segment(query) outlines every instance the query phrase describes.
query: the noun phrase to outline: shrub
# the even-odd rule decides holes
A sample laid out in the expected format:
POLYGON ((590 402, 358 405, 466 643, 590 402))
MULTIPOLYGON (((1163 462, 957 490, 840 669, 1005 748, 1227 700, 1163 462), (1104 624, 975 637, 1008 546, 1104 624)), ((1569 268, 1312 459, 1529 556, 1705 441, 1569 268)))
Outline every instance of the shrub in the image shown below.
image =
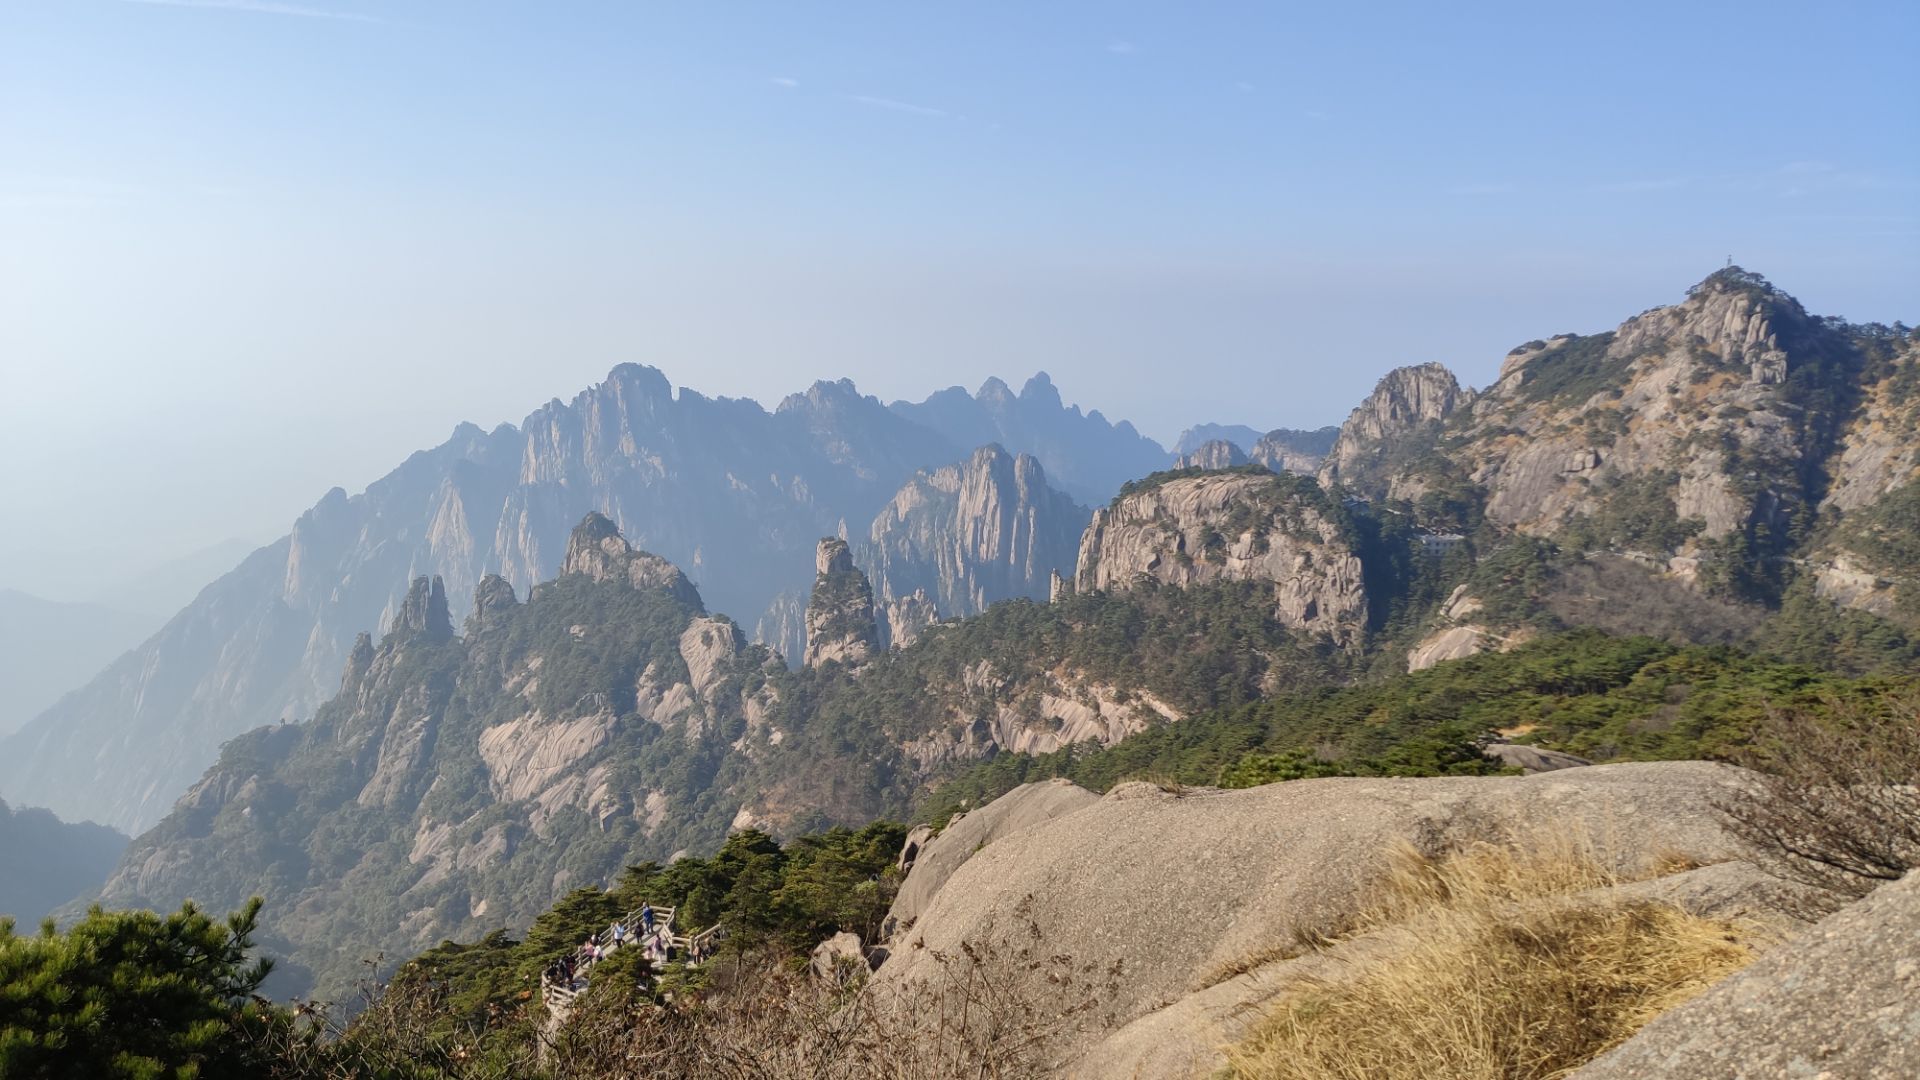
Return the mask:
POLYGON ((1876 700, 1830 698, 1819 707, 1775 711, 1739 760, 1754 772, 1745 790, 1718 805, 1735 835, 1750 844, 1761 866, 1787 880, 1814 887, 1813 911, 1829 910, 1902 876, 1920 862, 1920 691, 1906 689, 1876 700))

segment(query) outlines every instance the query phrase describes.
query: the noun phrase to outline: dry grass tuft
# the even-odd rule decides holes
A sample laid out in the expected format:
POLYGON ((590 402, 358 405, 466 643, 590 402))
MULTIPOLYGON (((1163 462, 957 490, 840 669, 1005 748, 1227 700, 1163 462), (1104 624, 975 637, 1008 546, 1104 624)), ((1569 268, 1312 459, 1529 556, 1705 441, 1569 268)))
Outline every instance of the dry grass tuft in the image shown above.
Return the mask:
POLYGON ((1376 901, 1363 912, 1354 929, 1394 928, 1396 948, 1344 979, 1303 981, 1243 1043, 1229 1050, 1229 1075, 1277 1080, 1528 1080, 1558 1076, 1623 1040, 1659 1013, 1683 1002, 1752 960, 1756 927, 1698 916, 1670 904, 1612 895, 1606 887, 1621 883, 1582 839, 1542 835, 1521 844, 1478 844, 1436 859, 1405 846, 1393 852, 1376 901))

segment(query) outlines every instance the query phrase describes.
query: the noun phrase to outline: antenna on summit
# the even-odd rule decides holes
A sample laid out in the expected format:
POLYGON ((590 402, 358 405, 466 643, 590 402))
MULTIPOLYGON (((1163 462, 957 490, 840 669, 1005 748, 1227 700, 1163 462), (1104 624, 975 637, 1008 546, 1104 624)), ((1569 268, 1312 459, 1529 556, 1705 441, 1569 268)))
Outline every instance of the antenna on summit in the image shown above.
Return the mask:
POLYGON ((1727 259, 1726 268, 1730 269, 1733 265, 1733 259, 1730 254, 1727 259))

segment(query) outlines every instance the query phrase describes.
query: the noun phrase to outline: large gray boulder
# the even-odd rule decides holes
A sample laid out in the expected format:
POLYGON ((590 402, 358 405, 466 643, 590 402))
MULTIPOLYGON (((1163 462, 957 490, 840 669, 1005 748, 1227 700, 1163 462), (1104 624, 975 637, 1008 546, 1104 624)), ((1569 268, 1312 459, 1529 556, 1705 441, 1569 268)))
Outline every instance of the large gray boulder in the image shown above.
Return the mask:
POLYGON ((1654 1020, 1624 1044, 1573 1074, 1574 1080, 1652 1080, 1679 1076, 1695 1080, 1742 1080, 1766 1077, 1824 1077, 1833 1080, 1904 1080, 1920 1075, 1920 874, 1910 874, 1833 915, 1689 1003, 1654 1020))
POLYGON ((890 909, 888 923, 896 934, 912 926, 959 867, 987 845, 1029 826, 1045 822, 1100 801, 1098 796, 1062 778, 1022 785, 979 809, 953 818, 939 834, 923 842, 890 909))
MULTIPOLYGON (((957 954, 963 942, 1017 949, 1037 929, 1045 954, 1071 956, 1076 968, 1120 969, 1112 996, 1054 1041, 1069 1075, 1092 1077, 1201 1075, 1219 1065, 1219 1047, 1260 1014, 1247 1008, 1224 1024, 1175 1022, 1233 1015, 1248 987, 1236 973, 1285 962, 1300 931, 1330 928, 1352 913, 1391 844, 1402 840, 1433 851, 1453 842, 1545 827, 1583 831, 1607 859, 1626 867, 1669 853, 1686 853, 1697 863, 1721 862, 1737 854, 1711 806, 1739 774, 1730 768, 1702 763, 1647 763, 1571 769, 1523 777, 1305 780, 1235 791, 1200 790, 1174 794, 1145 783, 1122 784, 1100 800, 1003 835, 976 852, 964 839, 949 845, 947 856, 970 855, 944 879, 874 979, 878 994, 939 977, 937 956, 957 954), (1218 1007, 1183 1013, 1182 1002, 1198 996, 1218 1007)), ((1047 970, 1013 968, 1005 977, 1035 981, 1008 994, 1048 1001, 1047 970)), ((959 823, 995 812, 994 803, 959 823)))

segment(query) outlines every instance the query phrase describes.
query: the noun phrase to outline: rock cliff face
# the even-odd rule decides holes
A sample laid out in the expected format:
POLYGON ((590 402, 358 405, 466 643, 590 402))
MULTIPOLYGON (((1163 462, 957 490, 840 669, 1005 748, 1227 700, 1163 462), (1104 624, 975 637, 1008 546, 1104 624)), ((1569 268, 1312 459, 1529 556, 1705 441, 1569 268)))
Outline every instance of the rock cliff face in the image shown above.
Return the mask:
MULTIPOLYGON (((865 568, 884 607, 902 606, 917 593, 930 600, 940 617, 963 617, 982 611, 991 603, 1014 597, 1045 599, 1052 573, 1072 573, 1079 537, 1091 513, 1049 486, 1042 464, 1030 454, 1011 455, 995 444, 978 449, 964 462, 915 475, 873 521, 867 540, 854 552, 855 562, 865 568)), ((921 619, 902 610, 909 623, 921 619)))
POLYGON ((1076 576, 1076 591, 1123 589, 1145 576, 1182 588, 1217 581, 1251 581, 1271 584, 1276 616, 1288 626, 1327 636, 1340 644, 1355 644, 1366 624, 1367 604, 1361 562, 1339 506, 1310 479, 1254 472, 1209 474, 1158 481, 1151 478, 1095 514, 1081 540, 1076 576))
POLYGON ((682 568, 720 609, 798 629, 775 608, 781 593, 805 594, 812 538, 872 519, 919 469, 936 467, 989 440, 1039 457, 1060 475, 1081 477, 1096 490, 1161 465, 1165 453, 1130 429, 1066 407, 1043 376, 1016 399, 995 379, 977 397, 947 390, 923 403, 885 407, 843 382, 822 382, 768 411, 751 401, 709 398, 671 385, 654 369, 624 364, 569 402, 551 401, 516 426, 461 426, 444 445, 416 454, 358 496, 334 489, 296 522, 289 535, 247 557, 145 643, 23 728, 0 748, 0 793, 74 819, 93 818, 134 831, 154 822, 215 756, 221 742, 259 723, 305 717, 330 694, 357 631, 390 625, 412 577, 438 576, 453 608, 465 610, 485 574, 496 573, 522 592, 559 570, 571 528, 588 511, 599 511, 637 543, 682 568))
POLYGON ((749 645, 731 621, 706 614, 684 579, 659 557, 632 549, 597 516, 576 531, 566 549, 567 575, 537 587, 523 604, 502 577, 485 578, 463 636, 455 637, 441 580, 416 579, 377 646, 365 635, 351 647, 338 693, 309 723, 261 728, 237 738, 161 824, 135 841, 102 892, 109 905, 170 908, 189 896, 217 909, 266 892, 271 933, 290 941, 294 960, 338 977, 341 959, 383 950, 392 955, 534 917, 571 881, 602 880, 634 856, 663 859, 680 848, 718 844, 740 800, 726 793, 781 741, 778 692, 766 678, 785 670, 766 649, 749 645))
POLYGON ((1082 415, 1078 406, 1067 407, 1049 377, 1043 372, 1034 375, 1016 395, 1004 381, 991 377, 973 396, 956 386, 935 394, 919 404, 896 402, 890 407, 898 414, 940 432, 959 447, 997 444, 1015 453, 1029 453, 1040 461, 1053 483, 1085 506, 1105 502, 1125 482, 1167 467, 1172 455, 1125 420, 1111 424, 1097 409, 1082 415))
POLYGON ((1279 429, 1268 432, 1253 443, 1249 455, 1251 460, 1264 465, 1276 472, 1291 472, 1303 475, 1317 475, 1340 433, 1338 425, 1311 431, 1279 429))
POLYGON ((1472 400, 1471 392, 1462 388, 1453 374, 1437 362, 1395 370, 1383 378, 1366 401, 1356 408, 1342 426, 1322 465, 1320 474, 1323 481, 1365 486, 1379 460, 1414 446, 1433 432, 1462 405, 1472 400))
MULTIPOLYGON (((1608 332, 1537 339, 1511 350, 1494 385, 1469 395, 1437 364, 1394 372, 1346 424, 1320 475, 1367 499, 1451 504, 1458 522, 1483 516, 1502 539, 1517 534, 1548 539, 1567 552, 1623 558, 1678 583, 1751 602, 1777 605, 1796 577, 1808 578, 1813 594, 1839 605, 1920 627, 1903 581, 1920 568, 1920 551, 1902 541, 1920 520, 1920 493, 1909 485, 1920 464, 1920 389, 1914 333, 1904 327, 1865 326, 1809 315, 1797 301, 1752 273, 1729 267, 1701 281, 1677 304, 1650 309, 1608 332)), ((1431 662, 1483 647, 1486 628, 1441 621, 1414 650, 1413 663, 1431 662)))
POLYGON ((807 640, 803 664, 810 669, 831 662, 852 666, 866 661, 880 648, 880 635, 875 616, 873 591, 865 574, 855 567, 847 542, 836 537, 819 540, 816 561, 816 583, 805 614, 807 640))
POLYGON ((1826 457, 1836 416, 1810 413, 1797 392, 1804 382, 1835 373, 1820 370, 1845 359, 1846 346, 1784 294, 1736 275, 1715 275, 1679 305, 1655 309, 1593 337, 1562 336, 1509 355, 1500 379, 1473 407, 1458 433, 1466 444, 1458 460, 1487 491, 1486 514, 1499 523, 1538 535, 1558 535, 1578 518, 1601 514, 1617 495, 1641 495, 1636 485, 1657 485, 1671 502, 1673 515, 1705 540, 1719 540, 1752 527, 1781 528, 1817 494, 1807 483, 1805 464, 1826 457), (1790 365, 1802 367, 1802 380, 1789 384, 1790 365))
POLYGON ((1250 460, 1247 454, 1235 443, 1223 440, 1211 440, 1180 456, 1175 463, 1175 469, 1195 468, 1217 470, 1248 464, 1250 460))

